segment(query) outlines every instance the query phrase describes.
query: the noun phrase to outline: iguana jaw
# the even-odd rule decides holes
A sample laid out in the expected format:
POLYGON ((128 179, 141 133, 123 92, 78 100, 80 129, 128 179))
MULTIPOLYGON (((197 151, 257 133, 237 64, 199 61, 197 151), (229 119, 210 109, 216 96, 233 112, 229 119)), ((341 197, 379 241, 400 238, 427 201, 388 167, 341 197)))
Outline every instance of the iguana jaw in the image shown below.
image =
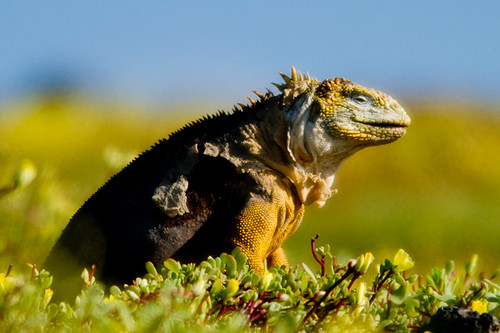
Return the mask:
POLYGON ((365 112, 354 112, 354 115, 351 120, 355 122, 375 127, 384 127, 405 128, 410 125, 410 118, 406 114, 403 108, 398 105, 393 112, 389 112, 382 110, 378 113, 365 114, 365 112))
POLYGON ((353 144, 370 145, 378 145, 388 143, 396 140, 405 135, 410 122, 409 117, 404 113, 399 113, 392 112, 385 115, 383 111, 378 115, 371 113, 366 115, 355 112, 348 112, 342 115, 340 111, 336 120, 327 123, 328 130, 333 137, 352 142, 353 144))
POLYGON ((407 128, 410 124, 410 118, 404 113, 400 113, 396 114, 393 114, 388 117, 381 117, 369 118, 357 116, 354 116, 351 120, 353 127, 357 129, 356 131, 344 131, 346 138, 349 138, 361 141, 370 141, 376 144, 388 143, 398 139, 406 134, 407 128))

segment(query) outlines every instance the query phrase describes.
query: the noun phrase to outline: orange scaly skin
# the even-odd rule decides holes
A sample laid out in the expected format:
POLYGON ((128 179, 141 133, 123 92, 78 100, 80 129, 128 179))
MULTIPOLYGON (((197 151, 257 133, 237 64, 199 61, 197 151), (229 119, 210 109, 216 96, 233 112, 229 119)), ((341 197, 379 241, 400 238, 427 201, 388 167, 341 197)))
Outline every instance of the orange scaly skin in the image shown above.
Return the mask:
POLYGON ((247 255, 250 266, 257 271, 264 271, 266 260, 268 267, 288 264, 282 246, 285 239, 295 231, 301 222, 305 206, 314 204, 320 208, 330 196, 335 173, 344 160, 362 148, 392 142, 404 135, 410 120, 402 107, 389 96, 341 78, 329 79, 322 82, 299 73, 292 68, 291 78, 281 73, 285 83, 276 85, 280 91, 279 95, 256 93, 260 100, 227 113, 206 117, 188 125, 142 154, 100 188, 74 215, 49 255, 45 266, 54 276, 55 295, 70 297, 81 289, 80 275, 83 268, 96 264, 95 277, 108 284, 128 282, 145 273, 144 265, 147 260, 159 265, 168 258, 197 263, 210 255, 215 256, 239 246, 247 255))
POLYGON ((285 254, 281 247, 284 240, 294 233, 302 220, 304 209, 304 205, 296 199, 295 195, 291 195, 291 190, 287 188, 277 179, 275 188, 273 188, 271 200, 267 200, 263 198, 251 198, 241 213, 237 218, 237 223, 234 234, 230 235, 228 242, 232 245, 241 249, 248 257, 248 262, 251 267, 258 271, 264 271, 264 261, 267 260, 268 267, 285 265, 288 266, 288 262, 285 254))

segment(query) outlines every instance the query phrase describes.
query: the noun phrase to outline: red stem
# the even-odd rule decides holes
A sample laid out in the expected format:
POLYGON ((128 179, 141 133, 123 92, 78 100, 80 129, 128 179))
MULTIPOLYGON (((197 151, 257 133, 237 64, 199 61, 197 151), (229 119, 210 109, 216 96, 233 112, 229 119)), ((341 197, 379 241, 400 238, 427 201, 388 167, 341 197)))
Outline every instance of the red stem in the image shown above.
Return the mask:
POLYGON ((321 259, 317 256, 315 245, 315 241, 318 239, 319 235, 314 236, 316 237, 311 238, 311 248, 314 259, 320 264, 321 268, 321 276, 323 277, 325 274, 325 256, 324 253, 321 259))

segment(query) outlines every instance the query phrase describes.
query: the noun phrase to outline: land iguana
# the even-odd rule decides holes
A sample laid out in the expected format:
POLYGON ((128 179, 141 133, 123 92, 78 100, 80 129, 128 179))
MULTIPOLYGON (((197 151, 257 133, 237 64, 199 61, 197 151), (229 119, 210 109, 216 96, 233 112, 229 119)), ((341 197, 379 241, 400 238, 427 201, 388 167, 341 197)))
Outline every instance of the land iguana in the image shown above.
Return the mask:
POLYGON ((84 268, 96 264, 95 277, 108 284, 126 283, 145 273, 145 262, 150 261, 158 265, 169 257, 185 262, 199 262, 206 258, 238 247, 247 255, 250 267, 261 272, 266 267, 288 264, 281 243, 297 229, 301 222, 305 206, 314 204, 320 208, 330 196, 335 173, 344 160, 364 147, 387 144, 403 136, 411 121, 403 108, 390 96, 341 78, 327 79, 321 82, 299 73, 292 67, 291 77, 281 74, 285 83, 276 84, 281 94, 255 92, 260 100, 236 108, 230 113, 223 112, 192 122, 140 155, 96 192, 74 215, 53 248, 44 266, 54 275, 56 292, 75 294, 82 286, 80 275, 84 268))

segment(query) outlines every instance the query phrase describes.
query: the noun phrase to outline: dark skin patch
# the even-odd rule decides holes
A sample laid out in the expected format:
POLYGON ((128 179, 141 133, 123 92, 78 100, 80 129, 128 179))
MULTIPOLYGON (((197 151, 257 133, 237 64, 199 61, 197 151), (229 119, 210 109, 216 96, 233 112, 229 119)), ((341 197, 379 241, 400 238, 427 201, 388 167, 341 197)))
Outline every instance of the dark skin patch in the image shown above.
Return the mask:
POLYGON ((191 214, 198 215, 200 210, 208 213, 206 221, 187 243, 174 254, 173 258, 182 262, 198 262, 205 259, 210 255, 215 257, 222 252, 231 251, 233 246, 225 243, 226 236, 236 225, 236 217, 245 206, 251 193, 260 193, 256 181, 248 174, 238 173, 234 165, 225 159, 204 156, 190 174, 188 178, 189 185, 188 192, 188 204, 191 214))

